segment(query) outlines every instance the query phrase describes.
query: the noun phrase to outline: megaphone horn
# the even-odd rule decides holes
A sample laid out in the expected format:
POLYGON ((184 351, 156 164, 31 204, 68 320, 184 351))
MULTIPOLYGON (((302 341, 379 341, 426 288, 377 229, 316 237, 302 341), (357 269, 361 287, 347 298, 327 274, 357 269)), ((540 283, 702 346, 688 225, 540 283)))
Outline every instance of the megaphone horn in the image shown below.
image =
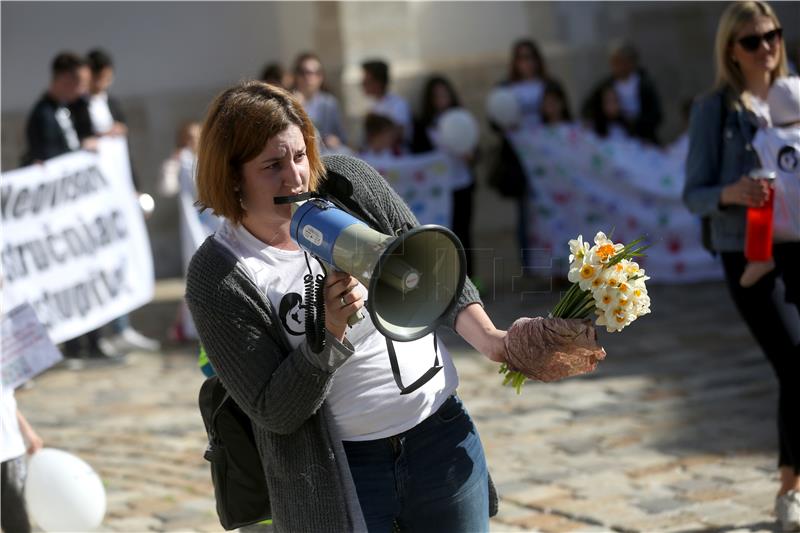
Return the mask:
POLYGON ((411 341, 425 336, 437 327, 441 319, 455 304, 465 281, 465 254, 459 239, 449 230, 441 226, 427 225, 413 228, 397 236, 385 235, 370 228, 367 224, 344 211, 328 200, 300 195, 295 197, 275 198, 276 203, 292 203, 291 237, 300 247, 336 269, 352 275, 369 289, 367 308, 377 329, 386 336, 397 341, 411 341))

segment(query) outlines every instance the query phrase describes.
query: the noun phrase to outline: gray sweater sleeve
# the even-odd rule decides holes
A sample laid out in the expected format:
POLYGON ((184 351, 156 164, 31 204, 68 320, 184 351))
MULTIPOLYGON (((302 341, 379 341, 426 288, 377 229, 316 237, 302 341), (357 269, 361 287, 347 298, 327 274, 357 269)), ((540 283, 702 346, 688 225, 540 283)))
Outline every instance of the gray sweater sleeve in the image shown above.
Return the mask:
POLYGON ((272 323, 262 295, 236 266, 234 259, 226 257, 212 237, 208 239, 193 257, 187 275, 186 299, 199 335, 213 368, 236 403, 254 422, 275 433, 290 434, 319 409, 330 388, 332 374, 353 352, 351 346, 329 340, 321 354, 312 354, 305 343, 290 352, 280 336, 279 326, 272 323))

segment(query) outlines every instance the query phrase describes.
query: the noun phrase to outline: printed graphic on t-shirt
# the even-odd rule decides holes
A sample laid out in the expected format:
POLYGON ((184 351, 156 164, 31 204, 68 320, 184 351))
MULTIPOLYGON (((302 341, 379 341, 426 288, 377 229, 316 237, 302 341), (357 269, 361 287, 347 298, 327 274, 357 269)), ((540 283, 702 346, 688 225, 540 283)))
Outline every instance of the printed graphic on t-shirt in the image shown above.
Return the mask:
POLYGON ((286 331, 290 334, 296 336, 300 336, 305 334, 305 311, 306 307, 300 294, 291 292, 284 295, 280 301, 279 310, 280 319, 286 331))
POLYGON ((792 145, 785 145, 779 151, 777 161, 778 166, 782 171, 791 173, 798 170, 798 152, 792 145))

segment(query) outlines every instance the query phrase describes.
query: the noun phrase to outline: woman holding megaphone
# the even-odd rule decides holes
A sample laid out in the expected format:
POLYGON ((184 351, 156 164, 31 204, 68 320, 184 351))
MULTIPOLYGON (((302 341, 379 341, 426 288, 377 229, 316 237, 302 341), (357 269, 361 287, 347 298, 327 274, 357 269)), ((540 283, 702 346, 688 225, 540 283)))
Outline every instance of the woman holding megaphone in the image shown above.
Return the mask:
MULTIPOLYGON (((258 82, 246 82, 224 91, 212 103, 201 134, 197 174, 199 204, 225 218, 219 230, 200 247, 188 269, 186 299, 212 366, 233 400, 250 418, 266 479, 274 526, 279 531, 388 531, 394 530, 487 531, 490 513, 496 511, 496 500, 476 428, 455 392, 459 380, 449 354, 433 333, 407 343, 387 343, 370 316, 350 326, 350 318, 371 295, 355 276, 329 269, 317 292, 306 292, 308 280, 322 281, 325 271, 321 263, 301 249, 291 236, 292 207, 274 200, 313 191, 347 206, 353 214, 382 235, 396 235, 419 225, 411 212, 374 169, 357 159, 338 155, 320 159, 314 128, 302 107, 287 91, 258 82), (305 310, 311 294, 324 304, 324 313, 317 315, 324 342, 309 342, 305 310), (397 350, 400 369, 391 368, 388 350, 397 350), (414 385, 398 391, 397 373, 414 385)), ((497 329, 485 313, 475 287, 467 279, 440 321, 451 327, 491 361, 505 362, 506 332, 497 329)), ((592 339, 572 351, 575 364, 563 366, 563 359, 543 373, 549 380, 592 370, 605 353, 596 344, 589 323, 571 323, 592 339)), ((532 334, 529 347, 546 370, 549 354, 532 334)), ((569 346, 561 346, 559 358, 570 352, 569 346)), ((560 321, 538 320, 557 328, 560 321)))

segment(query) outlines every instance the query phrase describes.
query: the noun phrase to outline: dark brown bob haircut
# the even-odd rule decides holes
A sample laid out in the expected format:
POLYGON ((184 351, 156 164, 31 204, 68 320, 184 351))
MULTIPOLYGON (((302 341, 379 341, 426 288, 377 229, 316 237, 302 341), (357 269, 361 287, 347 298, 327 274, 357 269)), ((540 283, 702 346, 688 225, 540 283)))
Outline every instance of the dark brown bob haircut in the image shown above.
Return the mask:
POLYGON ((198 150, 197 177, 198 204, 202 210, 211 209, 216 214, 236 223, 240 223, 245 213, 240 204, 238 191, 242 178, 242 165, 258 156, 264 149, 268 140, 294 124, 300 129, 304 139, 310 170, 309 190, 314 191, 325 172, 316 142, 316 129, 298 101, 284 89, 258 81, 246 81, 224 91, 215 98, 210 107, 203 125, 198 150))

